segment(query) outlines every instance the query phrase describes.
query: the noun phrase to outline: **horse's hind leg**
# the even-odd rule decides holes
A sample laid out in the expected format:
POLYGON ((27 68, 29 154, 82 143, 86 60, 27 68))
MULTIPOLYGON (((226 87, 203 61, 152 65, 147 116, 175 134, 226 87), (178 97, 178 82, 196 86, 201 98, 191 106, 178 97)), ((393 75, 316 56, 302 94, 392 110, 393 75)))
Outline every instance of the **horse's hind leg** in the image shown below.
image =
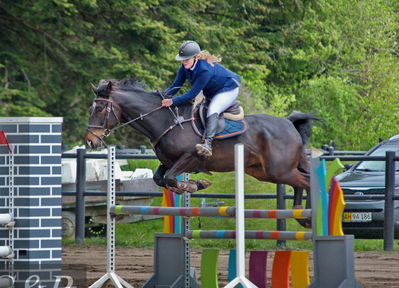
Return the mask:
MULTIPOLYGON (((305 151, 304 150, 301 154, 300 163, 299 161, 298 169, 299 173, 304 177, 306 181, 306 186, 303 188, 305 188, 307 193, 306 208, 309 209, 311 208, 311 203, 310 182, 310 169, 309 162, 306 155, 305 151)), ((295 199, 297 202, 297 204, 301 204, 302 198, 303 189, 299 188, 297 189, 301 189, 300 193, 298 190, 298 194, 300 194, 300 199, 297 200, 295 199)))
MULTIPOLYGON (((295 169, 289 173, 287 173, 283 176, 279 177, 280 183, 286 184, 292 186, 294 189, 294 194, 293 209, 303 209, 302 202, 303 194, 303 190, 309 191, 310 179, 308 174, 302 172, 297 169, 295 169)), ((297 219, 298 223, 302 226, 307 228, 311 228, 311 219, 297 219)), ((307 194, 306 208, 310 208, 310 193, 307 194)))
MULTIPOLYGON (((293 187, 294 189, 294 198, 293 209, 302 209, 303 207, 301 201, 302 203, 303 190, 305 189, 301 187, 293 187)), ((311 228, 311 219, 309 218, 305 218, 307 219, 296 219, 298 223, 302 226, 306 228, 311 228)), ((306 209, 310 209, 310 194, 308 190, 306 190, 307 192, 307 198, 306 205, 306 209)))
MULTIPOLYGON (((300 187, 296 186, 293 186, 294 190, 294 204, 293 208, 300 209, 302 208, 302 204, 303 190, 305 189, 307 194, 306 205, 306 209, 310 209, 311 208, 311 204, 310 181, 310 174, 309 169, 310 171, 308 160, 307 162, 306 154, 304 153, 303 152, 298 166, 297 172, 303 177, 301 178, 305 180, 305 186, 300 187)), ((301 226, 308 228, 311 228, 311 219, 298 219, 297 221, 299 222, 301 226)))

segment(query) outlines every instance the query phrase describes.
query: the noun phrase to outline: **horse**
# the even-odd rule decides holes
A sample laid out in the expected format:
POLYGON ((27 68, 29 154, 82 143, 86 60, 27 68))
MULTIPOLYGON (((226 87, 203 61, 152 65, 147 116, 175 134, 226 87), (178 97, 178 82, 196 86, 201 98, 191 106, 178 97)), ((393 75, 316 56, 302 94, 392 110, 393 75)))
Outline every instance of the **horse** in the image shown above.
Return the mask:
MULTIPOLYGON (((310 113, 294 112, 286 118, 263 114, 253 114, 245 115, 245 120, 248 125, 248 130, 242 134, 228 139, 213 141, 213 156, 207 157, 198 155, 194 145, 201 141, 201 137, 196 134, 192 128, 193 114, 192 104, 181 105, 174 109, 170 107, 161 107, 163 96, 160 92, 146 90, 138 81, 129 79, 121 80, 102 80, 97 87, 92 84, 92 89, 96 96, 91 107, 86 142, 93 150, 104 145, 104 139, 112 131, 122 126, 129 125, 147 137, 150 141, 153 149, 161 164, 157 169, 153 178, 156 184, 179 193, 186 191, 191 193, 208 187, 211 183, 205 179, 191 180, 184 182, 175 180, 177 176, 184 172, 191 173, 229 172, 234 170, 234 145, 238 143, 244 144, 245 150, 245 173, 259 180, 279 184, 287 184, 294 188, 294 208, 302 208, 302 198, 304 188, 309 193, 310 183, 309 163, 305 151, 305 146, 312 132, 312 120, 322 120, 310 113)), ((310 227, 310 219, 301 219, 300 224, 305 227, 310 227)), ((310 193, 307 194, 306 208, 310 208, 310 193)))

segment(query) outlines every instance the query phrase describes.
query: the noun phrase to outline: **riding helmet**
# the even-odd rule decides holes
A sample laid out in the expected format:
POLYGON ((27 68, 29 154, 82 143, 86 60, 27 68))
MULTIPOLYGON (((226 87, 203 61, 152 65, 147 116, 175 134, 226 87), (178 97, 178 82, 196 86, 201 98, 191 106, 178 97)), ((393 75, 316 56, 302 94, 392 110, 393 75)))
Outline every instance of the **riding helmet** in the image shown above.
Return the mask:
POLYGON ((194 41, 186 41, 180 46, 179 50, 179 54, 177 54, 175 58, 180 61, 192 58, 199 54, 201 51, 199 44, 194 41))

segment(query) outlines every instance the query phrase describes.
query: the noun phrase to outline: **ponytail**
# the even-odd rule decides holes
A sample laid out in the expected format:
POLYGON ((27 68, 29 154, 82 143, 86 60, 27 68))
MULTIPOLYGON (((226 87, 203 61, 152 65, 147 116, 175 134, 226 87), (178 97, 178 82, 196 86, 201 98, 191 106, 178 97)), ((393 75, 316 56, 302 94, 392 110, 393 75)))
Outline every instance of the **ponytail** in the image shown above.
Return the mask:
POLYGON ((206 59, 209 64, 213 66, 214 63, 221 62, 222 59, 219 57, 215 56, 211 54, 206 50, 203 50, 195 57, 200 60, 204 60, 206 59))

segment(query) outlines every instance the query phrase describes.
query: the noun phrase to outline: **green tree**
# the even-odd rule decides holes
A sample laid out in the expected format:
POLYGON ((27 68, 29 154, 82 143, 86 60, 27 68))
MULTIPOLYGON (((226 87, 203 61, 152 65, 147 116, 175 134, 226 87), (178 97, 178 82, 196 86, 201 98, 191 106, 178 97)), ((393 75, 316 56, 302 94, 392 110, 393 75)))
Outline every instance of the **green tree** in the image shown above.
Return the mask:
POLYGON ((335 139, 341 148, 366 149, 376 143, 378 137, 386 138, 396 133, 398 99, 398 72, 397 41, 398 21, 397 14, 389 1, 358 0, 318 1, 319 5, 309 5, 304 8, 304 17, 288 30, 284 49, 279 51, 269 81, 283 89, 285 95, 293 94, 297 96, 290 108, 316 112, 327 121, 327 126, 316 129, 315 143, 335 139))

